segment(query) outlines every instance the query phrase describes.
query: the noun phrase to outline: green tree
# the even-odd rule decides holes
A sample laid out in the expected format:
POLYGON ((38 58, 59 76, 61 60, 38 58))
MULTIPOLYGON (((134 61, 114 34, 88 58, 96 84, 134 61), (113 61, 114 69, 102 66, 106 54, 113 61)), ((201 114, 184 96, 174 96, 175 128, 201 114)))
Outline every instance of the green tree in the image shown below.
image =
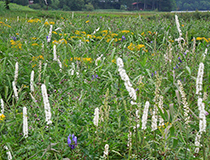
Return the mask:
POLYGON ((9 10, 10 9, 9 6, 10 1, 9 0, 5 0, 5 8, 9 10))

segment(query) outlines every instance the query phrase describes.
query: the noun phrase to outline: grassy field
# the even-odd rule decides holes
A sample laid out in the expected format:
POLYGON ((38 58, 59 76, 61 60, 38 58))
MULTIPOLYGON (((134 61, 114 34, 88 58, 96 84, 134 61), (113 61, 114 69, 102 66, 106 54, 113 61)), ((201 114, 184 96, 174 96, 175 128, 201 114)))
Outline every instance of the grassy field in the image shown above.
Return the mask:
POLYGON ((12 158, 16 160, 29 159, 111 159, 156 159, 160 160, 173 159, 210 159, 210 125, 209 110, 210 98, 209 94, 210 86, 210 58, 209 53, 210 35, 209 22, 206 18, 209 13, 201 14, 195 13, 191 18, 185 14, 179 14, 179 20, 175 21, 174 14, 164 13, 148 15, 150 13, 128 13, 74 12, 52 11, 32 11, 27 7, 18 10, 16 5, 11 4, 11 10, 7 11, 1 8, 0 13, 0 100, 1 107, 0 111, 0 160, 12 158))

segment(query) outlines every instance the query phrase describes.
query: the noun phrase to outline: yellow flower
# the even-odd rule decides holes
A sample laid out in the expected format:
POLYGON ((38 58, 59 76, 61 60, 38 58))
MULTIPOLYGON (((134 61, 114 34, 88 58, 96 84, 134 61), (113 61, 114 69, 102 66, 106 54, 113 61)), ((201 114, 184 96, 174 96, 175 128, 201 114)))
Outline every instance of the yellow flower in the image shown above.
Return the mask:
POLYGON ((32 37, 33 41, 34 40, 38 39, 36 37, 32 37))
POLYGON ((182 27, 184 27, 184 24, 182 24, 182 27))
POLYGON ((150 31, 147 32, 150 34, 152 34, 152 32, 150 31))
POLYGON ((75 34, 79 35, 80 33, 81 32, 77 30, 76 29, 75 34))
POLYGON ((53 25, 56 23, 54 22, 48 22, 53 25))
POLYGON ((32 46, 38 46, 38 44, 37 43, 33 43, 32 46))
POLYGON ((46 21, 44 24, 45 25, 49 25, 49 22, 46 21))
POLYGON ((141 34, 143 37, 144 33, 144 32, 142 32, 141 34))
POLYGON ((93 36, 89 34, 87 34, 87 38, 92 38, 93 36))
POLYGON ((57 34, 57 32, 53 31, 52 32, 53 34, 57 34))
POLYGON ((86 40, 84 41, 89 42, 89 40, 86 40))
POLYGON ((203 39, 207 42, 209 42, 204 36, 203 39))
POLYGON ((108 39, 105 41, 109 43, 111 39, 108 39))
POLYGON ((131 31, 127 30, 123 30, 120 32, 125 33, 129 33, 131 31))
POLYGON ((63 36, 61 35, 63 34, 59 33, 60 36, 63 36))
POLYGON ((202 40, 204 38, 200 37, 197 37, 196 40, 202 40))
POLYGON ((5 117, 5 115, 4 114, 0 114, 0 121, 3 121, 5 117))
POLYGON ((16 33, 16 35, 19 35, 19 33, 16 33))
POLYGON ((106 33, 107 35, 108 31, 109 30, 104 30, 100 32, 102 33, 106 33))
POLYGON ((31 67, 33 68, 37 65, 35 64, 31 67))
POLYGON ((84 23, 89 23, 89 20, 88 20, 84 23))
POLYGON ((113 58, 112 63, 116 63, 116 60, 114 59, 113 58))
POLYGON ((61 19, 64 19, 62 16, 61 19))
POLYGON ((44 60, 44 57, 41 55, 40 55, 37 57, 44 60))

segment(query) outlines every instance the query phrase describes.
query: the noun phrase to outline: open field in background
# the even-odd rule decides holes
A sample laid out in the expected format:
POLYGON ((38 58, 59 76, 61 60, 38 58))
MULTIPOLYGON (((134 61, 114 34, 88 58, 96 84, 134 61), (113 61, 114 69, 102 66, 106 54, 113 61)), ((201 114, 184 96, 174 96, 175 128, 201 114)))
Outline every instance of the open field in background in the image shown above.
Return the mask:
POLYGON ((210 110, 209 106, 210 100, 209 92, 210 88, 210 58, 209 54, 210 44, 210 22, 208 21, 209 13, 178 14, 182 38, 180 45, 176 39, 180 37, 173 14, 163 13, 156 15, 141 16, 137 13, 111 13, 47 11, 27 11, 24 6, 22 11, 10 11, 0 10, 0 97, 1 101, 0 132, 0 159, 8 159, 8 151, 14 159, 121 159, 210 159, 210 145, 209 138, 210 134, 209 117, 210 110), (43 86, 46 86, 49 104, 44 105, 43 86), (200 78, 200 94, 196 94, 196 84, 200 78), (199 73, 199 66, 204 63, 204 74, 199 73), (77 138, 72 139, 67 141, 69 134, 74 134, 77 138), (148 113, 144 108, 149 101, 148 113), (23 117, 27 117, 28 128, 24 121, 23 117), (109 145, 108 151, 104 151, 106 143, 109 145), (27 107, 27 115, 23 111, 23 107, 27 107), (52 35, 48 34, 52 24, 52 35), (46 114, 52 113, 46 121, 46 114), (50 106, 47 113, 45 108, 50 106), (30 77, 34 73, 34 80, 30 77), (100 111, 97 119, 97 111, 100 111))

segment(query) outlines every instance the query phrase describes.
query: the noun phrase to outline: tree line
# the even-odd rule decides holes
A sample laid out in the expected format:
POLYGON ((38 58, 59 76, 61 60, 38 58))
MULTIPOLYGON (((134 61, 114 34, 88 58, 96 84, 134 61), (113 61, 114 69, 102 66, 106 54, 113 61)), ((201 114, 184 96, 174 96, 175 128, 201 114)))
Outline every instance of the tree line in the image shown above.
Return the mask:
MULTIPOLYGON (((74 11, 79 10, 86 10, 90 11, 96 9, 111 9, 132 10, 154 10, 161 11, 182 10, 210 10, 210 1, 208 0, 10 0, 10 2, 15 3, 22 5, 29 5, 29 7, 36 9, 43 9, 62 10, 66 10, 66 11, 70 10, 74 11)), ((8 5, 8 0, 4 0, 6 1, 8 5)))

